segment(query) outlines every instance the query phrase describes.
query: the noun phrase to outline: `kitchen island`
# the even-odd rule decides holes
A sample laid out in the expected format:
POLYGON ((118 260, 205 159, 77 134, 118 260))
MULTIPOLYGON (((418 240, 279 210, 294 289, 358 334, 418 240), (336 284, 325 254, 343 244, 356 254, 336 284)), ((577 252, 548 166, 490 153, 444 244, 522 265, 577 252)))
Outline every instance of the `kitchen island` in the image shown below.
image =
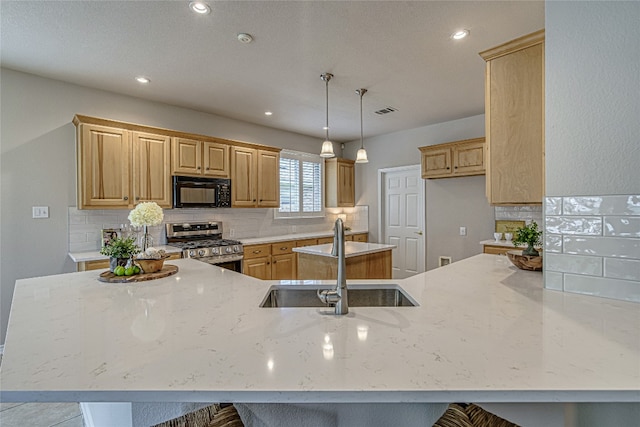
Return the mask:
MULTIPOLYGON (((323 308, 257 308, 274 281, 263 281, 190 259, 171 260, 181 269, 175 276, 133 284, 106 284, 98 281, 96 271, 17 280, 0 374, 0 399, 4 402, 284 402, 288 403, 511 402, 640 402, 640 304, 542 289, 542 273, 517 270, 505 257, 483 254, 399 281, 370 280, 366 283, 397 284, 419 304, 415 307, 353 307, 346 316, 331 315, 323 308)), ((350 287, 358 287, 362 281, 349 281, 350 287)))
MULTIPOLYGON (((397 247, 394 245, 345 241, 346 275, 347 279, 392 279, 392 250, 397 247)), ((293 251, 298 253, 297 262, 298 279, 306 280, 308 279, 333 280, 337 279, 337 270, 338 262, 337 257, 331 255, 333 244, 324 244, 294 248, 293 251)))

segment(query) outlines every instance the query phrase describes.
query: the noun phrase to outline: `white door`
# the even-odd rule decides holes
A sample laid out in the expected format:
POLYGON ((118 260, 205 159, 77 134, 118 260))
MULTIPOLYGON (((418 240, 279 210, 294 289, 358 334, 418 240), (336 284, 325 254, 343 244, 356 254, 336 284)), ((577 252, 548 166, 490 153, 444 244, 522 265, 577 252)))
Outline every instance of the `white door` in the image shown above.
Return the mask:
POLYGON ((388 244, 392 244, 397 246, 392 255, 393 278, 405 278, 425 271, 425 244, 424 183, 421 177, 420 165, 383 169, 379 170, 380 180, 380 232, 381 240, 388 244))

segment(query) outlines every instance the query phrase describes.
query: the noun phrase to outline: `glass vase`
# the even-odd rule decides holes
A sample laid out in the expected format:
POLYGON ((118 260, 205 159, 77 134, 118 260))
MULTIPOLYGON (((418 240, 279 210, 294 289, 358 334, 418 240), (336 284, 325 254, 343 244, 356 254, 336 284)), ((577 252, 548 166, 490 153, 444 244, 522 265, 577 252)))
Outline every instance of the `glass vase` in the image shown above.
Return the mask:
POLYGON ((148 226, 144 225, 143 228, 142 233, 140 237, 140 241, 139 245, 143 253, 146 249, 153 246, 153 238, 149 232, 148 231, 148 226))

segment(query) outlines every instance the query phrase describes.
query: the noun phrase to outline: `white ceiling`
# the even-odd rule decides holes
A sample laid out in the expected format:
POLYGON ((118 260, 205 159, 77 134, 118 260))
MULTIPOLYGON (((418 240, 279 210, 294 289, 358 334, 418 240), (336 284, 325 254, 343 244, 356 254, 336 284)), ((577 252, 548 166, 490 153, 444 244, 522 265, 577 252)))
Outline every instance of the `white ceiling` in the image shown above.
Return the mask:
POLYGON ((325 85, 319 76, 326 71, 335 74, 329 85, 330 139, 341 142, 360 138, 358 87, 370 91, 363 97, 365 137, 481 114, 484 110, 484 63, 478 52, 544 27, 544 1, 506 1, 209 1, 213 13, 199 16, 191 12, 186 1, 1 1, 1 63, 7 68, 282 129, 323 139, 325 118, 325 85), (461 27, 471 30, 468 38, 456 42, 449 36, 461 27), (241 44, 236 37, 242 31, 255 37, 251 44, 241 44), (140 86, 133 77, 142 74, 152 79, 150 85, 140 86), (379 116, 374 111, 391 106, 399 111, 379 116), (274 111, 272 117, 264 116, 266 110, 274 111))

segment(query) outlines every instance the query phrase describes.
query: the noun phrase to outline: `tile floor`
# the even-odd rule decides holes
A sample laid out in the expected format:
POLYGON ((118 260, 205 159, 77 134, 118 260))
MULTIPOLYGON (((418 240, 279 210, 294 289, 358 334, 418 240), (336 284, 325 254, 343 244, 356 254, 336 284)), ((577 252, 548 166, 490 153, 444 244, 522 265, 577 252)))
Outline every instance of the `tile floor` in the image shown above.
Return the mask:
MULTIPOLYGON (((0 402, 0 427, 83 427, 84 423, 78 403, 16 403, 0 402)), ((0 365, 3 357, 0 354, 0 365)))

